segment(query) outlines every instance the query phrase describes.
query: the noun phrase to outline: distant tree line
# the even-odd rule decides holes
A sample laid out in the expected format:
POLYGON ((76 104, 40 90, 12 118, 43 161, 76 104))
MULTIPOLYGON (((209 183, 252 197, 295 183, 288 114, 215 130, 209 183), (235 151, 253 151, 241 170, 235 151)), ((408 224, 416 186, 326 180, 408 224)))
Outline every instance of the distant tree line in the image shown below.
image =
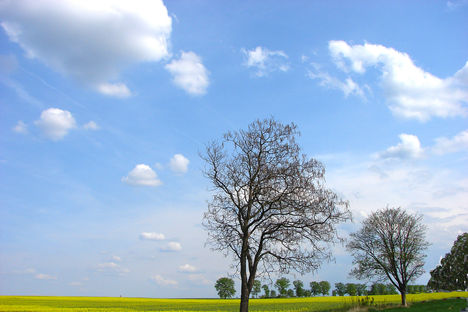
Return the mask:
MULTIPOLYGON (((300 297, 329 296, 332 285, 327 281, 313 281, 309 283, 309 288, 305 287, 303 281, 295 279, 292 283, 288 278, 282 277, 275 281, 273 285, 262 284, 259 280, 255 280, 251 293, 252 297, 257 298, 277 298, 300 297)), ((335 288, 332 291, 332 296, 346 296, 389 295, 398 294, 396 287, 392 284, 375 283, 369 286, 365 284, 347 283, 343 283, 339 282, 334 284, 335 288)), ((220 298, 230 298, 234 296, 235 292, 234 285, 234 281, 229 278, 226 277, 218 279, 216 283, 216 289, 220 298)), ((423 285, 408 285, 407 289, 409 294, 423 293, 428 291, 427 287, 423 285)))

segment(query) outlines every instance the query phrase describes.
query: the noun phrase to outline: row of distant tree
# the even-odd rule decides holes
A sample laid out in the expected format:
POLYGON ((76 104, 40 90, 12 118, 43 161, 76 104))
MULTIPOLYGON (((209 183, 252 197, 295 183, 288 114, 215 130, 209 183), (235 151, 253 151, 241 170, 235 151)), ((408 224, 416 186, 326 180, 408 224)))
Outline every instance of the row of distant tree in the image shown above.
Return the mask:
MULTIPOLYGON (((255 280, 251 293, 254 298, 296 297, 326 296, 330 294, 331 284, 327 281, 313 281, 309 283, 310 288, 306 288, 303 281, 299 280, 295 280, 291 283, 288 278, 283 277, 276 280, 273 286, 261 283, 259 280, 255 280)), ((339 282, 334 284, 335 288, 332 291, 332 296, 346 296, 385 295, 398 294, 396 287, 390 284, 375 283, 369 286, 365 284, 347 283, 343 283, 339 282)), ((235 294, 234 282, 231 278, 223 277, 216 282, 215 287, 220 298, 232 298, 235 294)), ((427 292, 427 287, 423 285, 408 285, 407 289, 410 294, 427 292)))

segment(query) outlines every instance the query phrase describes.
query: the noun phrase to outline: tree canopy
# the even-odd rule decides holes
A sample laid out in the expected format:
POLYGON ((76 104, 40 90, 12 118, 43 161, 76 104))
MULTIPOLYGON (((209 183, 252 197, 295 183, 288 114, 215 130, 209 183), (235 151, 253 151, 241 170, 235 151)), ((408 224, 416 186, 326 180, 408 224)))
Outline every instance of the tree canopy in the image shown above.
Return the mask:
POLYGON ((445 290, 449 291, 458 290, 466 290, 468 287, 468 233, 464 233, 459 235, 453 245, 450 252, 445 255, 441 260, 440 265, 430 272, 431 277, 428 283, 428 287, 435 290, 445 290))
POLYGON ((352 234, 347 247, 354 257, 353 264, 357 266, 350 273, 359 279, 365 278, 370 279, 374 278, 380 281, 388 280, 400 291, 403 305, 406 305, 407 284, 421 275, 424 271, 424 260, 426 256, 424 252, 429 245, 425 238, 426 227, 422 224, 422 216, 413 215, 400 208, 387 208, 370 214, 364 221, 360 230, 352 234))
POLYGON ((216 289, 220 298, 224 299, 233 297, 236 291, 235 292, 234 281, 230 278, 226 277, 222 277, 217 280, 215 285, 215 289, 216 289))
POLYGON ((328 244, 338 241, 336 225, 351 218, 347 202, 326 187, 324 179, 325 169, 321 162, 300 153, 301 149, 295 140, 299 133, 295 124, 285 125, 271 118, 253 122, 244 130, 226 133, 221 141, 214 141, 207 145, 206 152, 202 157, 206 163, 205 174, 213 186, 213 197, 204 216, 204 226, 208 233, 208 242, 212 248, 233 256, 241 278, 241 311, 248 311, 248 300, 255 278, 258 274, 276 271, 286 273, 293 269, 300 273, 310 272, 318 268, 322 262, 332 257, 328 244))

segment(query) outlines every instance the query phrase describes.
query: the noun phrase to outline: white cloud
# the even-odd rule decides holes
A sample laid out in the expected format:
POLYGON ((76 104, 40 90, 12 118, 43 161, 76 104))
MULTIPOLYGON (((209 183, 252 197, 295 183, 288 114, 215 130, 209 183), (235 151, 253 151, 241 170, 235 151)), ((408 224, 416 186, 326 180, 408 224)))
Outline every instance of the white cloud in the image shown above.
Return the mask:
POLYGON ((202 95, 206 93, 206 90, 209 84, 208 72, 204 65, 203 65, 199 56, 193 52, 186 52, 182 51, 179 60, 175 59, 164 67, 170 72, 173 78, 173 82, 179 87, 183 89, 191 95, 202 95))
POLYGON ((258 46, 253 50, 240 49, 244 55, 245 59, 244 66, 255 69, 256 70, 255 74, 259 77, 267 76, 270 72, 279 71, 285 72, 289 70, 289 66, 286 61, 288 57, 282 50, 272 51, 266 48, 258 46))
POLYGON ((116 269, 119 265, 113 262, 106 262, 108 263, 104 263, 98 264, 98 269, 116 269))
POLYGON ((447 8, 450 10, 454 10, 464 6, 467 5, 468 5, 468 0, 454 0, 450 1, 450 0, 445 4, 447 4, 447 8))
POLYGON ((320 86, 339 90, 343 92, 346 97, 353 95, 366 99, 365 93, 361 87, 354 81, 349 77, 344 81, 330 75, 329 73, 321 71, 317 64, 312 64, 315 70, 308 70, 308 77, 312 79, 317 79, 320 81, 319 84, 320 86))
POLYGON ((99 92, 105 95, 123 98, 129 97, 131 94, 131 92, 125 84, 121 83, 117 83, 113 84, 109 83, 103 83, 98 86, 97 89, 99 92))
POLYGON ((55 280, 58 279, 54 276, 52 276, 48 274, 39 273, 35 275, 35 278, 41 280, 55 280))
POLYGON ((97 271, 102 272, 118 273, 118 274, 122 275, 129 272, 129 269, 125 268, 120 265, 116 263, 111 261, 111 262, 102 263, 97 265, 97 271))
POLYGON ((178 251, 182 250, 182 247, 180 243, 178 242, 169 242, 168 244, 161 248, 161 251, 168 251, 166 252, 178 251))
POLYGON ((25 52, 28 57, 37 59, 55 70, 73 78, 105 94, 115 96, 127 96, 131 93, 125 85, 117 83, 112 86, 108 83, 118 78, 119 72, 129 65, 142 62, 157 61, 169 57, 169 44, 172 22, 166 8, 161 0, 145 0, 125 1, 103 0, 99 1, 85 0, 81 1, 63 0, 19 0, 2 2, 0 10, 1 25, 11 41, 18 43, 25 52))
POLYGON ((366 43, 362 45, 349 45, 343 41, 329 41, 329 50, 336 65, 345 72, 350 73, 364 74, 369 67, 376 67, 380 72, 381 86, 390 108, 393 113, 404 118, 411 118, 426 122, 432 117, 440 117, 467 116, 467 110, 465 106, 468 102, 468 86, 466 82, 468 75, 468 62, 454 76, 443 79, 437 77, 415 65, 409 55, 384 46, 366 43))
POLYGON ((418 158, 422 157, 424 151, 417 136, 408 134, 400 134, 399 137, 401 142, 394 146, 389 147, 386 151, 378 153, 378 157, 384 159, 402 159, 400 160, 418 158))
POLYGON ((180 266, 179 265, 179 270, 180 272, 189 273, 196 272, 197 270, 197 268, 189 264, 185 264, 180 266))
POLYGON ((128 176, 122 178, 122 182, 126 183, 130 185, 139 186, 158 186, 163 183, 157 178, 157 174, 147 165, 143 164, 137 164, 133 170, 129 172, 128 176))
POLYGON ((83 128, 86 130, 99 130, 100 128, 97 124, 97 123, 93 121, 89 121, 89 122, 83 125, 83 128))
POLYGON ((80 287, 83 286, 83 283, 78 281, 73 281, 75 282, 70 282, 69 285, 70 286, 80 287))
MULTIPOLYGON (((459 169, 451 170, 424 166, 422 163, 410 164, 401 162, 390 165, 384 164, 380 165, 370 162, 353 159, 353 163, 342 167, 329 169, 327 173, 327 184, 342 195, 345 199, 349 200, 355 221, 360 221, 366 214, 387 207, 402 207, 412 212, 417 212, 424 215, 424 223, 428 225, 427 238, 431 241, 442 246, 453 241, 453 233, 460 229, 468 231, 468 215, 466 211, 466 199, 468 195, 468 180, 459 169), (360 196, 355 196, 358 192, 360 196)), ((349 156, 341 162, 343 163, 349 162, 349 156)))
POLYGON ((468 129, 459 133, 452 138, 444 138, 446 137, 437 138, 435 144, 432 149, 434 153, 439 154, 444 154, 456 152, 464 150, 468 152, 468 129))
POLYGON ((54 141, 58 141, 67 135, 70 130, 76 127, 76 122, 72 115, 69 111, 63 110, 56 108, 50 108, 41 112, 40 119, 34 122, 36 126, 40 128, 40 129, 46 137, 54 141))
POLYGON ((115 256, 112 256, 112 260, 115 261, 120 262, 121 261, 121 257, 117 256, 113 255, 115 256))
POLYGON ((175 154, 171 159, 169 164, 170 168, 173 172, 180 173, 186 173, 188 169, 189 161, 190 163, 189 159, 188 159, 181 154, 175 154))
POLYGON ((178 284, 178 282, 174 280, 167 279, 165 278, 160 275, 154 275, 151 279, 155 281, 158 285, 163 286, 177 286, 178 284))
POLYGON ((22 134, 26 134, 28 133, 28 129, 26 124, 22 121, 20 120, 15 126, 12 130, 17 133, 22 134))
POLYGON ((165 239, 165 235, 161 233, 151 232, 142 232, 140 235, 140 239, 143 240, 154 240, 158 241, 159 240, 163 240, 165 239))
POLYGON ((213 285, 213 282, 205 278, 204 275, 200 274, 190 274, 188 277, 188 279, 192 282, 196 284, 203 285, 213 285))

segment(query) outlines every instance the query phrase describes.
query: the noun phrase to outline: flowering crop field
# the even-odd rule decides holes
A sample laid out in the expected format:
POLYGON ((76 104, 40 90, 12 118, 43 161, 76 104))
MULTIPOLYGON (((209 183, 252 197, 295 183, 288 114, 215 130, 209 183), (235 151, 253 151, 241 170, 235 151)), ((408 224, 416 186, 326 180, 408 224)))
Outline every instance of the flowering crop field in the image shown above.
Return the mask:
MULTIPOLYGON (((41 297, 19 296, 0 296, 0 311, 18 312, 27 311, 37 311, 56 312, 60 311, 73 312, 99 312, 122 311, 130 312, 135 311, 239 311, 239 299, 233 299, 224 300, 218 299, 165 299, 131 298, 89 297, 41 297)), ((313 297, 307 298, 261 299, 250 299, 249 311, 331 311, 353 305, 362 297, 313 297)), ((468 297, 468 292, 453 292, 451 293, 435 293, 408 295, 407 298, 409 302, 436 300, 459 297, 468 297)), ((376 305, 398 304, 400 300, 400 295, 388 295, 386 296, 372 296, 376 305)))

